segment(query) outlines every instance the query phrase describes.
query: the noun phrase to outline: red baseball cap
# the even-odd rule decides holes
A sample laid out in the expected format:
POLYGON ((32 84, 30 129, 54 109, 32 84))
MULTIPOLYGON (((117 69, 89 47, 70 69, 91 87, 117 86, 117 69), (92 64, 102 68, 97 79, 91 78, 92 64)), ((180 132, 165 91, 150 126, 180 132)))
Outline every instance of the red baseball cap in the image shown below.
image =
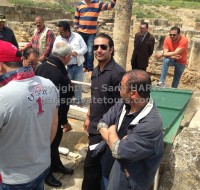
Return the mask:
POLYGON ((12 44, 8 42, 1 40, 0 41, 0 62, 17 62, 21 61, 21 54, 19 50, 12 44))

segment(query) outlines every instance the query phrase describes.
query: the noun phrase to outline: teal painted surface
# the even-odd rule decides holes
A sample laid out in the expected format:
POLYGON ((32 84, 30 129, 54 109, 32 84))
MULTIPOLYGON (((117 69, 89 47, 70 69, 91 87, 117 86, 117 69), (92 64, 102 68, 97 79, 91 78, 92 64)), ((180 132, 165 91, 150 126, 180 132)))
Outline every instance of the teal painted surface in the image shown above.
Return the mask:
POLYGON ((151 95, 154 100, 163 120, 163 124, 164 140, 167 143, 173 143, 175 137, 179 128, 182 118, 183 118, 185 109, 192 95, 192 91, 190 90, 185 90, 166 88, 153 88, 151 94, 151 95))

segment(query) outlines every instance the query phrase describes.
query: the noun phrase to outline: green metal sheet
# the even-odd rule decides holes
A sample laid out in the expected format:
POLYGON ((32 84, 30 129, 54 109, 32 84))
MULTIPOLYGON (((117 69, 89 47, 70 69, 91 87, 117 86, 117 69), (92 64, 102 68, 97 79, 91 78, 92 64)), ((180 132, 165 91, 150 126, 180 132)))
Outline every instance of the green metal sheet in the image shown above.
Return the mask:
POLYGON ((183 118, 185 109, 192 95, 192 91, 190 90, 186 90, 167 88, 153 88, 151 94, 151 95, 155 102, 161 115, 163 122, 164 141, 167 143, 173 143, 173 141, 176 135, 180 125, 182 118, 183 118))

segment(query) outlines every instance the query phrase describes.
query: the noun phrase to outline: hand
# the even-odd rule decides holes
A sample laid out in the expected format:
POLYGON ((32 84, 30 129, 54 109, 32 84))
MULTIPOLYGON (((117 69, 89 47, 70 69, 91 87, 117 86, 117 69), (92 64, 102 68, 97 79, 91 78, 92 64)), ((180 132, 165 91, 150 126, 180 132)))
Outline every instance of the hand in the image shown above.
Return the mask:
POLYGON ((72 51, 71 55, 75 57, 79 54, 75 51, 72 51))
POLYGON ((157 53, 157 55, 156 53, 154 57, 157 59, 158 59, 162 57, 162 53, 157 53))
POLYGON ((39 62, 43 62, 46 57, 43 55, 39 57, 39 62))
POLYGON ((86 121, 85 119, 84 126, 83 127, 86 132, 87 132, 89 127, 90 119, 87 115, 86 117, 86 121))
POLYGON ((179 55, 173 55, 175 56, 171 56, 170 58, 175 59, 179 59, 183 56, 179 55))
POLYGON ((86 68, 83 68, 83 71, 84 73, 88 71, 86 68))
POLYGON ((68 121, 68 123, 63 125, 63 131, 64 133, 68 132, 72 130, 72 127, 70 123, 68 121))

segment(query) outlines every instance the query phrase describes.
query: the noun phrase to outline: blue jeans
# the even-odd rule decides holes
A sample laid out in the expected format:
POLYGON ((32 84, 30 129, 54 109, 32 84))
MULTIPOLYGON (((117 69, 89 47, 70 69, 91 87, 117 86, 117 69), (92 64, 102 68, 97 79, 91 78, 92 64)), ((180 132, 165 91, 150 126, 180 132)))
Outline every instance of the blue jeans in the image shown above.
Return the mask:
MULTIPOLYGON (((67 69, 69 78, 72 80, 83 82, 83 66, 81 65, 82 66, 78 66, 77 64, 75 65, 68 65, 68 68, 67 69)), ((75 84, 75 92, 74 90, 75 96, 75 100, 77 103, 81 103, 82 101, 82 85, 80 84, 75 84)))
POLYGON ((108 186, 108 181, 109 179, 103 176, 102 175, 101 184, 101 190, 106 190, 108 186))
POLYGON ((163 61, 162 66, 162 70, 160 80, 160 82, 165 82, 168 71, 169 66, 173 66, 175 67, 174 72, 174 76, 173 80, 172 85, 173 88, 177 88, 178 87, 181 76, 185 68, 185 65, 179 63, 174 60, 169 58, 165 58, 163 61))
POLYGON ((49 172, 49 169, 50 168, 46 169, 43 173, 33 180, 27 183, 23 184, 7 185, 9 184, 0 183, 0 190, 44 190, 44 181, 49 172))
POLYGON ((94 56, 93 49, 94 39, 96 35, 97 34, 92 34, 80 33, 82 32, 78 33, 81 35, 85 42, 87 46, 87 50, 89 50, 85 53, 84 58, 85 56, 85 62, 84 60, 83 67, 85 68, 89 71, 92 71, 94 67, 93 63, 94 61, 94 56))

